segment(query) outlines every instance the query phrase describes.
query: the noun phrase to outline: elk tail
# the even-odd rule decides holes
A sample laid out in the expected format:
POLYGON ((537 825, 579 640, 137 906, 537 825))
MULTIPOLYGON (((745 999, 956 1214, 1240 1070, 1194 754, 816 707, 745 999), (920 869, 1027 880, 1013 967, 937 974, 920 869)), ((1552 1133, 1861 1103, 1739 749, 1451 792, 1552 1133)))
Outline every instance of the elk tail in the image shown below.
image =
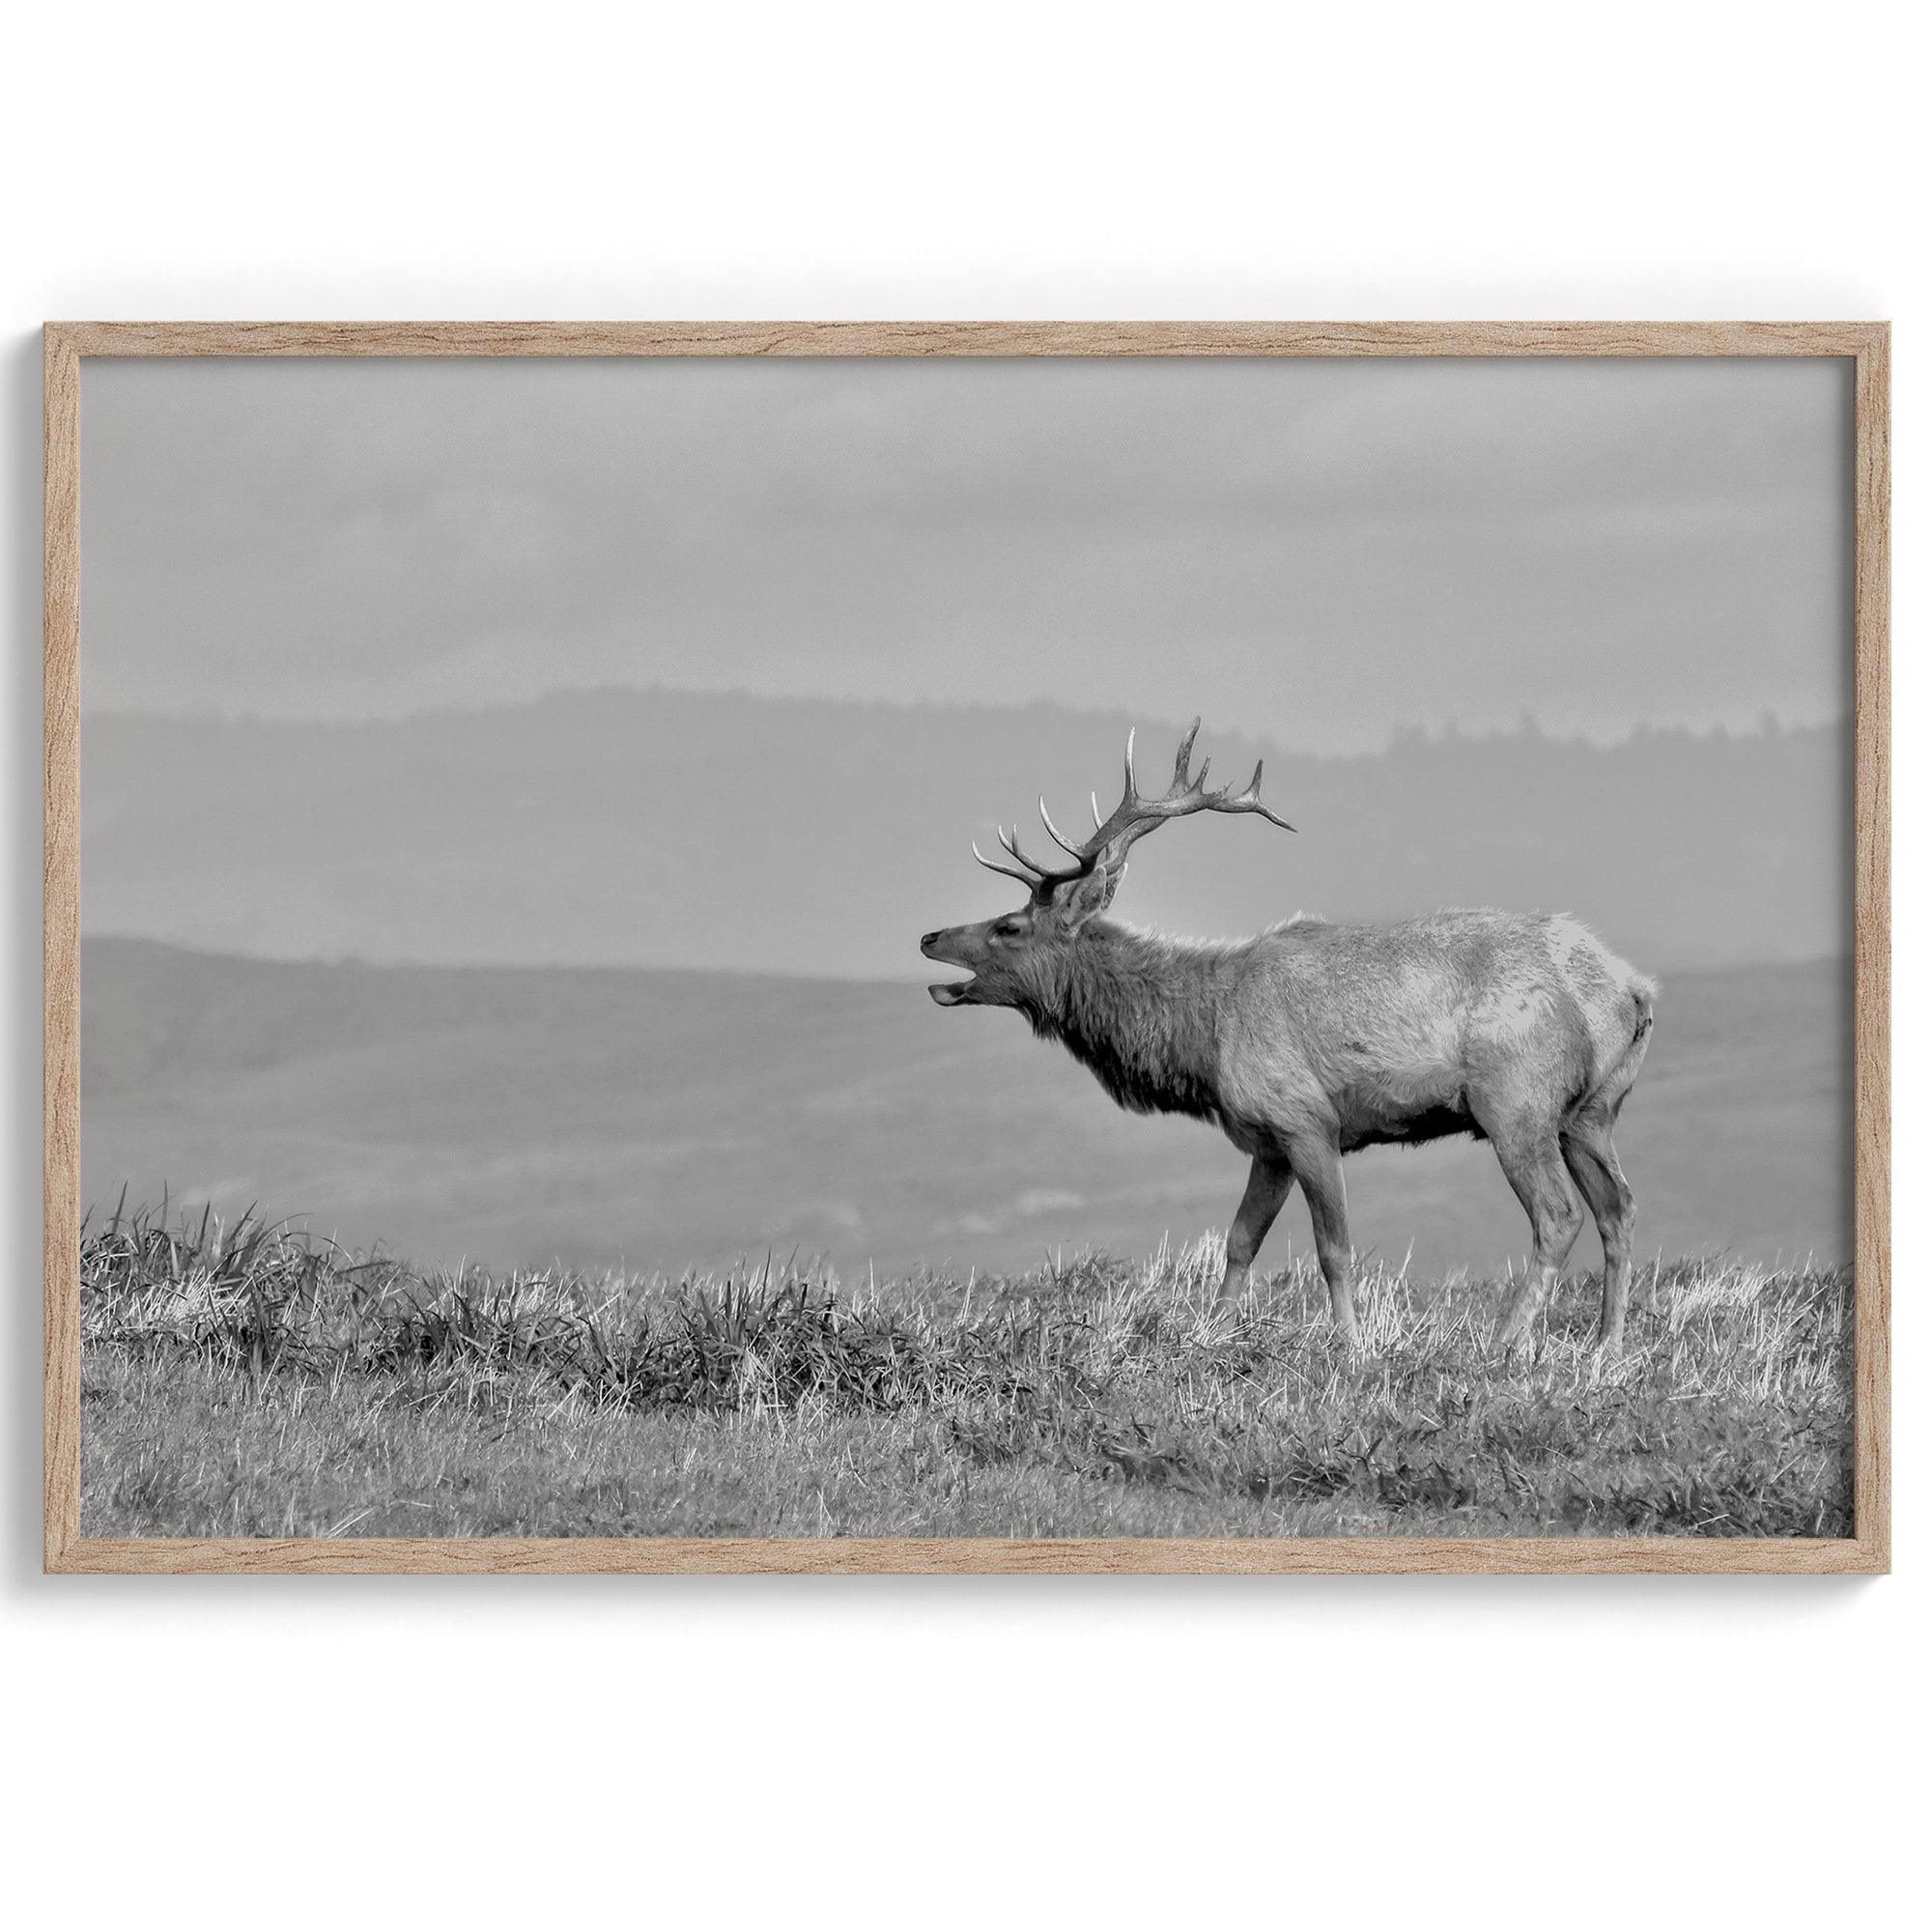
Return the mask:
POLYGON ((1634 975, 1627 993, 1634 1010, 1633 1020, 1632 1044, 1643 1040, 1650 1032, 1654 1022, 1654 1008, 1659 989, 1656 981, 1647 976, 1634 975))
POLYGON ((1627 1004, 1629 1033, 1627 1042, 1620 1048, 1610 1047, 1611 1063, 1600 1072, 1580 1102, 1605 1108, 1612 1122, 1637 1077, 1645 1058, 1653 1026, 1657 985, 1649 977, 1632 972, 1623 983, 1623 996, 1627 1004))

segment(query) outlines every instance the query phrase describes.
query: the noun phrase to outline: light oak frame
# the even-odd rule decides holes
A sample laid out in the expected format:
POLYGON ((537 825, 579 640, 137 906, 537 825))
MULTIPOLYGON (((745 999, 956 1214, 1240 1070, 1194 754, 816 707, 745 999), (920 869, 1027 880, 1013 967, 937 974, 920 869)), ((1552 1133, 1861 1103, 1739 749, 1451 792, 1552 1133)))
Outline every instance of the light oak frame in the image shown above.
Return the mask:
POLYGON ((44 1563, 50 1572, 412 1573, 777 1572, 1880 1573, 1889 1568, 1889 325, 1875 322, 1580 322, 489 323, 71 322, 45 326, 45 805, 44 1563), (79 1144, 79 690, 80 413, 84 359, 110 356, 1833 356, 1855 362, 1854 785, 1855 1127, 1855 1535, 1845 1539, 1624 1538, 1081 1539, 103 1539, 80 1535, 79 1144))

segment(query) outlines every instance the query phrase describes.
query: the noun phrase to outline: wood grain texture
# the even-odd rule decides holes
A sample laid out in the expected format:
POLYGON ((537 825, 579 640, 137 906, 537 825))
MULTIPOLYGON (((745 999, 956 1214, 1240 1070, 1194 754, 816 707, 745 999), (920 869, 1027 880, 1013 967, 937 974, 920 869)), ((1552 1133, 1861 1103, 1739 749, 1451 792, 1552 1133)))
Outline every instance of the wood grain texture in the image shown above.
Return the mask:
POLYGON ((458 1574, 752 1573, 796 1575, 901 1574, 1857 1574, 1877 1568, 1861 1541, 1822 1539, 1632 1538, 991 1539, 849 1538, 689 1539, 338 1538, 330 1539, 85 1539, 69 1546, 62 1568, 73 1572, 458 1574))
POLYGON ((86 322, 48 324, 45 333, 45 1565, 60 1573, 1425 1573, 1870 1574, 1889 1568, 1889 327, 1876 322, 1440 323, 982 322, 432 322, 382 323, 86 322), (1855 1537, 1851 1539, 83 1539, 79 1523, 79 520, 81 358, 96 355, 1824 355, 1855 357, 1855 1196, 1856 1202, 1855 1537))
POLYGON ((50 328, 44 338, 44 600, 43 1099, 45 1145, 43 1182, 44 1308, 43 1427, 44 1538, 47 1567, 56 1568, 79 1537, 79 359, 71 341, 50 328))
POLYGON ((657 356, 731 355, 799 356, 1115 356, 1127 355, 1468 356, 1581 355, 1617 356, 1858 355, 1884 326, 1858 322, 1260 322, 1256 321, 811 322, 629 321, 256 322, 132 321, 55 324, 81 355, 657 356))
POLYGON ((1878 1571, 1889 1568, 1890 1540, 1890 1067, 1889 329, 1882 325, 1857 357, 1855 384, 1854 768, 1854 886, 1855 1485, 1854 1528, 1878 1571))

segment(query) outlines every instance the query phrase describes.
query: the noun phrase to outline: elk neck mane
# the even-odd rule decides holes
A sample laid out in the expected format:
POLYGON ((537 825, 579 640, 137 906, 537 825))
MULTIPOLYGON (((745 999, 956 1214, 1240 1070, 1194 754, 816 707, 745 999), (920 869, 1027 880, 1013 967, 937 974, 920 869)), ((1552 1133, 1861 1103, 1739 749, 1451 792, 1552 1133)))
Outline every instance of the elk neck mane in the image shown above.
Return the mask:
POLYGON ((1252 942, 1206 942, 1173 937, 1096 919, 1049 957, 1020 1008, 1037 1036, 1057 1039, 1094 1074, 1116 1102, 1137 1113, 1173 1112, 1209 1120, 1219 1117, 1216 1025, 1227 972, 1252 942))

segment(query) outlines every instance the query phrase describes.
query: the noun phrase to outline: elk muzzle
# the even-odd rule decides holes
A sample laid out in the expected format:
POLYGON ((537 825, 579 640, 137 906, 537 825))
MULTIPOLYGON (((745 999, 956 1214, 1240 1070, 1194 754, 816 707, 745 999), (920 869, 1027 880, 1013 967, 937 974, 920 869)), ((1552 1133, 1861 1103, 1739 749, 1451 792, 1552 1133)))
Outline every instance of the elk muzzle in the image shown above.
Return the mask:
MULTIPOLYGON (((978 934, 978 929, 970 926, 938 930, 924 934, 921 941, 921 952, 929 959, 975 973, 981 961, 971 952, 971 942, 978 934)), ((933 1001, 944 1008, 971 1002, 977 980, 970 978, 962 981, 930 983, 926 989, 933 1001)))

